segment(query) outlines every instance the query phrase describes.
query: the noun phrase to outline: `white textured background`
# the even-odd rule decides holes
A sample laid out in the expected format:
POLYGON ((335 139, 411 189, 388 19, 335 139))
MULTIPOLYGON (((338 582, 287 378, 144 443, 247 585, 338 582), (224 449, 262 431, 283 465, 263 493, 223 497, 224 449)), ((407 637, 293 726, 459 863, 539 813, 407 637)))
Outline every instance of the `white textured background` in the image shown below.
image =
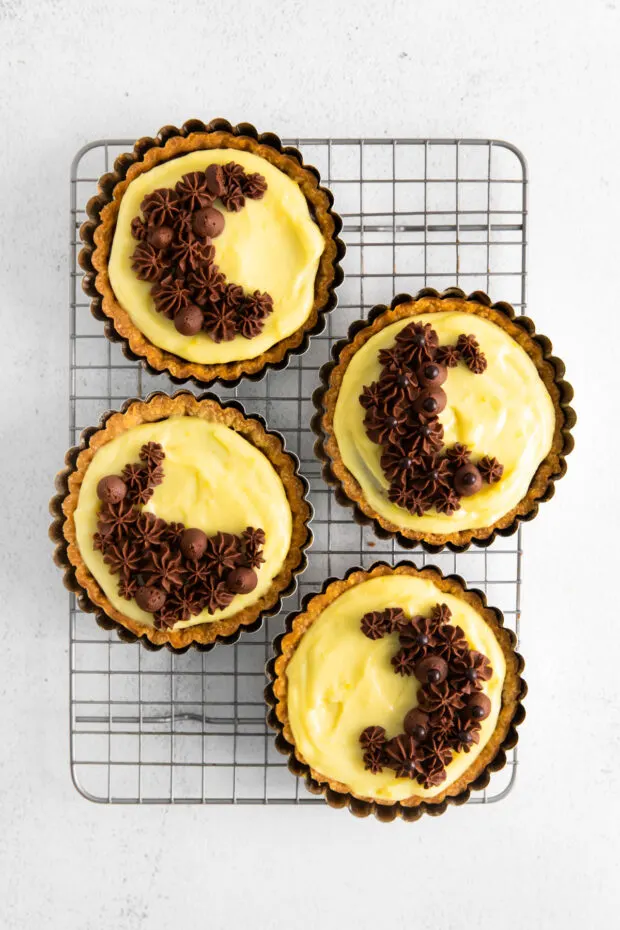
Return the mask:
POLYGON ((3 642, 0 652, 0 924, 1 930, 204 927, 395 928, 594 928, 615 926, 620 824, 620 734, 615 529, 618 518, 617 433, 618 283, 620 12, 619 0, 394 2, 363 0, 307 2, 93 2, 0 0, 0 376, 1 380, 0 595, 3 642), (290 135, 491 137, 511 140, 525 152, 530 166, 529 310, 567 364, 580 421, 567 477, 535 523, 526 527, 523 643, 530 693, 522 734, 518 788, 499 805, 452 810, 439 820, 383 825, 321 808, 113 808, 88 804, 73 790, 68 772, 66 599, 46 536, 53 476, 61 464, 67 437, 67 223, 69 162, 77 148, 94 137, 151 135, 162 124, 216 114, 290 135))

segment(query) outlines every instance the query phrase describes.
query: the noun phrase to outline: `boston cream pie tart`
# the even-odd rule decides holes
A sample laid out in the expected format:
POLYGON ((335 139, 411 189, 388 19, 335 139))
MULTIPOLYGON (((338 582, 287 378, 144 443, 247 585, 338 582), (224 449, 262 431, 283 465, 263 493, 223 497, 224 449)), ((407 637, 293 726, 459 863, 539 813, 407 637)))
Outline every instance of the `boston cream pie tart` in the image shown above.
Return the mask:
POLYGON ((337 360, 322 371, 323 388, 314 396, 319 414, 313 423, 321 439, 316 450, 326 463, 324 474, 356 506, 362 523, 373 519, 380 533, 397 533, 405 544, 421 542, 432 549, 446 545, 459 549, 473 542, 488 543, 498 531, 504 535, 515 531, 519 520, 535 516, 539 502, 553 495, 553 482, 565 472, 565 458, 573 443, 568 431, 576 419, 569 405, 573 390, 562 380, 564 365, 550 355, 550 342, 536 334, 530 320, 516 317, 508 304, 493 304, 479 291, 469 299, 455 288, 442 295, 427 290, 416 298, 397 297, 390 308, 375 308, 367 325, 353 327, 351 340, 338 346, 337 360))
POLYGON ((354 570, 343 580, 332 582, 287 621, 287 632, 276 641, 276 656, 270 665, 271 684, 266 697, 272 708, 268 722, 279 731, 278 748, 289 755, 293 772, 305 776, 309 789, 323 792, 334 806, 346 804, 357 814, 375 813, 383 820, 400 815, 412 820, 428 809, 439 814, 449 801, 464 802, 472 789, 486 786, 490 773, 505 764, 505 751, 517 742, 516 726, 525 717, 520 701, 527 689, 520 676, 524 662, 514 650, 515 636, 503 627, 500 612, 487 606, 483 594, 468 590, 457 576, 444 577, 433 567, 418 570, 408 562, 394 567, 379 563, 369 571, 354 570))
POLYGON ((282 362, 290 350, 298 349, 319 325, 322 314, 336 305, 332 289, 342 280, 338 262, 345 249, 336 237, 341 221, 331 210, 331 194, 320 186, 317 171, 304 166, 298 151, 283 148, 275 135, 259 136, 248 123, 234 128, 224 120, 217 120, 208 125, 192 120, 180 130, 163 129, 157 140, 138 141, 133 154, 118 158, 113 176, 105 176, 100 185, 102 193, 87 206, 91 220, 81 230, 86 246, 80 261, 88 272, 84 287, 96 298, 92 311, 112 321, 109 332, 122 339, 134 355, 146 359, 153 369, 206 383, 216 379, 233 380, 244 374, 255 374, 267 364, 282 362))
POLYGON ((70 468, 59 476, 52 537, 58 542, 57 561, 69 570, 65 575, 70 588, 82 594, 85 609, 98 609, 134 635, 177 648, 228 640, 240 629, 254 627, 264 613, 278 608, 280 599, 304 561, 303 551, 310 539, 307 523, 311 511, 305 499, 305 485, 296 472, 296 462, 284 449, 281 437, 266 430, 258 419, 244 416, 237 405, 222 405, 208 394, 199 400, 185 391, 171 397, 158 393, 146 401, 129 401, 120 413, 109 414, 100 428, 88 434, 79 449, 72 450, 67 458, 70 468))

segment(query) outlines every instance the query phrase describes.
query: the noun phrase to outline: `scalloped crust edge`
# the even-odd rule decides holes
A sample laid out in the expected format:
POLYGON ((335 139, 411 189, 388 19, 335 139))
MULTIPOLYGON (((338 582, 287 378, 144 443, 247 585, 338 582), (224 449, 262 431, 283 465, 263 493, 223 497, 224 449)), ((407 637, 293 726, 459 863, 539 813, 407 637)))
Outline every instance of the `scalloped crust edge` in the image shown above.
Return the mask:
POLYGON ((50 502, 50 511, 54 519, 48 532, 55 545, 54 562, 63 570, 65 587, 78 596, 78 604, 83 611, 95 613, 98 624, 106 630, 116 629, 120 639, 127 642, 140 641, 146 648, 159 649, 165 646, 173 652, 184 652, 191 646, 207 652, 217 644, 236 643, 241 632, 254 632, 260 628, 265 617, 276 615, 281 609, 282 599, 296 591, 297 578, 307 567, 306 551, 313 541, 309 523, 313 510, 307 498, 309 485, 299 471, 299 460, 286 449, 284 437, 275 431, 267 430, 264 420, 256 415, 247 415, 239 401, 221 402, 215 395, 206 393, 197 397, 189 391, 180 391, 171 396, 161 392, 153 392, 145 400, 134 398, 126 400, 119 411, 110 411, 103 415, 98 426, 83 430, 80 444, 70 449, 65 456, 66 468, 58 474, 55 481, 57 493, 50 502), (76 540, 74 517, 81 485, 88 466, 98 448, 128 429, 146 422, 155 422, 173 415, 197 416, 232 427, 267 457, 282 480, 293 517, 291 545, 286 559, 268 591, 256 602, 229 618, 178 630, 160 631, 126 617, 112 605, 83 561, 76 540))
POLYGON ((577 417, 570 404, 573 397, 573 387, 564 379, 565 365, 552 354, 552 344, 546 336, 537 333, 531 318, 517 315, 511 305, 503 301, 493 303, 485 293, 477 290, 468 296, 459 288, 452 287, 440 293, 432 288, 424 288, 413 297, 407 294, 396 295, 389 306, 381 305, 373 307, 366 321, 361 320, 352 324, 346 337, 332 348, 332 361, 325 364, 320 371, 320 385, 312 395, 316 412, 310 424, 316 436, 315 453, 323 464, 322 473, 324 481, 336 489, 337 503, 353 508, 353 518, 359 526, 371 525, 380 539, 394 538, 404 549, 420 546, 427 552, 436 553, 446 548, 462 553, 472 545, 487 547, 499 536, 506 537, 516 533, 521 522, 532 520, 537 514, 540 503, 552 498, 556 483, 566 473, 566 457, 575 446, 571 431, 577 417), (517 506, 490 526, 448 534, 426 534, 397 526, 377 513, 366 500, 360 485, 342 461, 333 429, 333 416, 339 389, 347 366, 355 351, 384 326, 404 317, 426 312, 443 312, 446 308, 478 314, 502 327, 528 354, 536 366, 554 404, 556 422, 551 450, 537 470, 526 495, 517 506))
POLYGON ((527 693, 527 684, 521 676, 525 661, 515 650, 517 642, 515 634, 504 626, 503 615, 499 609, 488 606, 484 592, 467 587, 463 579, 455 574, 445 576, 435 565, 419 569, 410 561, 401 561, 395 567, 383 562, 374 563, 367 571, 354 567, 348 570, 343 579, 327 579, 319 592, 305 595, 300 610, 287 615, 285 631, 273 641, 274 654, 267 665, 268 685, 265 690, 265 699, 268 706, 267 723, 276 733, 275 743, 278 751, 289 758, 288 767, 293 774, 304 779, 307 789, 314 794, 322 794, 327 804, 335 808, 346 808, 358 818, 373 815, 380 821, 389 822, 399 817, 406 821, 416 821, 425 813, 435 816, 445 813, 449 805, 465 804, 473 791, 486 789, 492 773, 505 767, 507 760, 506 754, 518 743, 517 727, 525 720, 525 710, 522 703, 527 693), (496 727, 489 741, 470 767, 442 793, 431 799, 413 796, 403 801, 382 801, 355 795, 346 785, 330 779, 310 767, 296 749, 289 721, 286 702, 287 690, 285 670, 305 632, 328 605, 346 590, 371 578, 393 574, 405 574, 430 579, 440 590, 463 599, 478 612, 494 632, 506 659, 506 677, 502 694, 502 706, 496 727))
POLYGON ((238 384, 243 376, 259 381, 268 369, 279 370, 287 366, 290 354, 301 354, 307 350, 311 336, 323 331, 326 314, 337 306, 335 290, 343 281, 341 263, 346 247, 338 236, 343 220, 332 210, 333 196, 328 189, 320 186, 320 174, 314 167, 304 165, 301 153, 293 147, 284 147, 279 137, 272 133, 259 134, 252 124, 243 123, 233 126, 225 119, 216 119, 207 124, 194 118, 180 127, 164 126, 155 138, 146 137, 136 141, 133 152, 120 155, 115 161, 114 170, 99 179, 99 194, 90 199, 86 207, 88 219, 79 229, 83 245, 77 260, 85 273, 81 286, 91 299, 91 312, 97 320, 105 322, 105 334, 110 341, 120 343, 125 356, 132 361, 140 361, 150 374, 168 373, 174 383, 182 384, 190 381, 203 388, 218 382, 230 387, 238 384), (108 275, 108 261, 120 202, 127 186, 135 177, 162 162, 192 151, 216 147, 248 150, 262 157, 290 176, 299 185, 307 200, 312 214, 324 237, 325 245, 315 280, 315 299, 310 315, 299 329, 254 359, 209 365, 190 362, 151 343, 132 322, 128 314, 116 300, 108 275))

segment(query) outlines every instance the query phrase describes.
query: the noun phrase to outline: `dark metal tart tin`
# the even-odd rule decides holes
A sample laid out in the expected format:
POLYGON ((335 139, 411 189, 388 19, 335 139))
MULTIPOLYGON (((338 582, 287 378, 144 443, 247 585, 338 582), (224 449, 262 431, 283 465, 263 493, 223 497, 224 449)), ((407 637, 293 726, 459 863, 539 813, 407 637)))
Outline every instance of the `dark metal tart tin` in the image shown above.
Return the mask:
POLYGON ((110 410, 102 415, 97 426, 86 428, 81 434, 79 444, 68 450, 65 456, 66 468, 57 474, 55 484, 57 492, 50 502, 49 509, 54 519, 49 529, 49 537, 55 545, 53 557, 55 563, 63 572, 63 583, 66 589, 76 595, 78 607, 83 611, 95 614, 96 623, 104 630, 116 630, 119 639, 128 643, 139 641, 144 648, 150 651, 158 651, 164 647, 174 654, 183 654, 191 648, 201 652, 209 652, 217 645, 231 645, 237 642, 242 634, 257 632, 266 618, 274 617, 281 611, 283 598, 291 596, 297 590, 297 578, 306 570, 308 563, 307 551, 312 544, 313 536, 310 526, 313 514, 313 508, 308 497, 309 483, 299 470, 299 458, 286 447, 285 438, 279 431, 268 429, 265 420, 257 414, 248 414, 238 400, 221 401, 215 394, 207 392, 197 395, 187 391, 178 391, 171 395, 156 390, 144 398, 128 398, 118 410, 110 410), (306 538, 300 548, 301 558, 297 567, 293 569, 290 582, 280 593, 273 606, 261 612, 253 623, 239 627, 231 636, 218 635, 213 642, 206 644, 195 642, 181 648, 175 648, 170 643, 154 644, 144 635, 138 636, 108 616, 102 608, 94 603, 76 578, 76 570, 68 557, 68 542, 63 533, 63 527, 66 518, 62 508, 63 503, 69 492, 69 476, 75 471, 78 455, 89 446, 91 437, 106 425, 109 418, 117 413, 125 413, 134 402, 148 403, 153 397, 164 396, 172 399, 188 393, 198 401, 206 400, 213 401, 223 408, 232 408, 240 412, 246 419, 257 421, 268 435, 274 436, 281 442, 283 450, 295 463, 294 474, 303 487, 303 501, 307 505, 309 514, 306 524, 306 538))
MULTIPOLYGON (((526 712, 522 702, 529 690, 522 675, 525 665, 523 658, 515 649, 517 642, 516 634, 504 625, 504 617, 499 609, 488 605, 486 595, 480 590, 468 587, 462 577, 456 574, 445 575, 435 565, 424 565, 424 570, 433 573, 438 578, 454 582, 464 590, 477 596, 484 607, 492 611, 498 624, 509 636, 511 648, 517 661, 517 682, 519 689, 515 711, 509 728, 495 755, 480 775, 458 794, 446 797, 443 801, 435 803, 422 801, 415 807, 407 806, 398 801, 390 804, 360 799, 350 792, 342 792, 332 789, 328 784, 317 781, 312 775, 309 765, 300 761, 295 754, 295 748, 284 736, 284 726, 276 714, 278 699, 274 692, 274 684, 277 678, 275 666, 277 661, 283 654, 282 647, 285 636, 292 632, 295 619, 305 612, 311 600, 319 594, 324 594, 332 583, 340 579, 333 577, 326 579, 320 589, 304 596, 299 610, 289 613, 285 620, 285 631, 273 640, 273 655, 266 667, 268 684, 265 690, 265 700, 268 707, 267 722, 270 728, 275 731, 275 744, 278 751, 288 757, 288 768, 296 776, 304 779, 306 788, 313 794, 322 795, 329 806, 338 809, 347 808, 355 817, 364 818, 372 814, 379 821, 390 822, 398 818, 408 822, 417 821, 425 814, 436 816, 443 814, 449 806, 460 806, 468 801, 472 791, 482 790, 488 786, 492 774, 504 768, 507 762, 507 753, 516 746, 518 739, 517 729, 525 718, 526 712)), ((418 568, 413 562, 402 560, 393 566, 379 561, 364 569, 358 566, 348 569, 342 579, 347 579, 356 572, 370 573, 377 567, 397 568, 403 566, 418 568)))
POLYGON ((124 153, 116 157, 113 170, 99 178, 99 193, 89 200, 85 209, 88 218, 79 229, 83 246, 78 256, 79 265, 85 272, 82 282, 83 291, 91 298, 91 314, 99 321, 103 322, 105 335, 112 342, 120 344, 123 354, 131 361, 138 361, 150 375, 166 374, 174 384, 181 385, 190 382, 203 389, 218 384, 227 387, 235 387, 244 379, 255 382, 262 380, 268 370, 281 370, 286 367, 292 355, 300 355, 307 351, 312 336, 322 332, 326 324, 326 315, 337 306, 336 288, 342 283, 344 275, 340 263, 345 253, 345 244, 339 237, 343 221, 333 210, 333 196, 330 190, 322 186, 318 188, 329 201, 328 213, 334 224, 333 241, 336 247, 336 256, 333 262, 333 279, 328 289, 327 300, 319 311, 315 327, 306 331, 299 345, 288 349, 282 359, 276 362, 267 362, 256 372, 229 379, 221 376, 205 379, 194 377, 176 377, 166 368, 155 368, 143 357, 133 352, 126 337, 117 332, 113 320, 103 312, 103 298, 96 286, 97 273, 92 264, 92 255, 96 248, 94 239, 95 231, 99 225, 103 208, 113 200, 113 191, 117 184, 125 179, 129 169, 134 163, 143 161, 146 152, 155 147, 162 147, 173 137, 187 137, 193 133, 226 132, 239 137, 247 137, 293 159, 320 182, 320 174, 314 166, 304 164, 302 155, 296 148, 284 146, 278 136, 273 133, 259 133, 252 124, 243 122, 234 126, 225 119, 218 118, 206 123, 198 119, 190 119, 179 128, 169 125, 161 128, 155 138, 143 137, 136 142, 132 152, 124 153))
POLYGON ((337 342, 332 348, 332 361, 323 365, 319 373, 320 384, 313 393, 313 403, 316 411, 311 421, 311 427, 317 438, 314 447, 315 454, 322 463, 322 475, 326 483, 334 488, 336 500, 340 505, 352 508, 354 521, 361 526, 371 526, 377 537, 383 540, 393 538, 402 547, 408 549, 421 548, 428 553, 437 553, 447 548, 455 552, 464 552, 473 545, 482 548, 490 546, 498 536, 507 538, 517 531, 521 522, 529 522, 537 515, 539 504, 552 498, 555 491, 555 483, 566 474, 566 457, 575 446, 571 430, 576 422, 576 413, 570 405, 574 394, 572 386, 564 379, 565 364, 553 354, 551 341, 545 336, 536 332, 534 323, 530 318, 516 314, 513 307, 507 302, 493 302, 483 291, 476 291, 467 296, 460 288, 452 287, 440 293, 432 288, 422 288, 415 296, 400 294, 394 297, 390 305, 376 305, 370 311, 367 320, 355 321, 349 328, 347 337, 337 342), (442 544, 433 544, 421 539, 412 539, 399 532, 391 532, 385 529, 378 520, 364 513, 355 501, 350 498, 332 467, 332 461, 325 447, 327 436, 323 429, 324 401, 333 369, 338 365, 341 353, 360 331, 370 325, 382 314, 404 303, 414 302, 425 297, 443 299, 458 298, 471 301, 493 309, 521 328, 540 348, 544 360, 552 366, 555 375, 554 380, 559 392, 561 409, 564 421, 561 431, 563 446, 559 458, 559 468, 549 479, 545 492, 527 514, 517 515, 511 524, 503 528, 495 528, 484 538, 475 538, 463 545, 448 541, 442 544))

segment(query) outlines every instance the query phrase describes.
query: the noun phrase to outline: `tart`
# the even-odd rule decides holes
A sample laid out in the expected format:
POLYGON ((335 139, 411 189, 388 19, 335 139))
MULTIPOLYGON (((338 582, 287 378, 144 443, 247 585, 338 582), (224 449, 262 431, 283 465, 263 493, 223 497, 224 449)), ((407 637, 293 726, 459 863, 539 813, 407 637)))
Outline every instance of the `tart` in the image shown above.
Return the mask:
POLYGON ((67 469, 58 476, 51 537, 57 543, 56 562, 65 569, 65 585, 80 595, 82 609, 96 611, 104 626, 117 625, 127 640, 140 637, 154 645, 182 649, 194 643, 207 648, 218 642, 235 642, 240 630, 257 630, 263 617, 279 610, 281 597, 294 591, 295 577, 305 566, 304 551, 312 539, 307 525, 312 511, 305 498, 307 485, 297 472, 297 460, 285 450, 282 437, 267 430, 259 418, 246 416, 237 402, 222 404, 210 394, 198 398, 186 391, 171 396, 156 392, 145 401, 128 400, 120 412, 107 413, 99 427, 85 431, 81 445, 67 453, 67 469))
POLYGON ((82 286, 93 297, 92 312, 106 322, 107 337, 122 342, 128 358, 143 360, 153 372, 166 371, 175 378, 200 383, 237 382, 242 375, 257 376, 269 365, 282 367, 291 353, 305 350, 310 335, 324 328, 324 315, 336 305, 334 289, 343 279, 339 263, 345 248, 337 236, 342 222, 332 210, 332 195, 321 186, 317 170, 304 164, 299 151, 284 147, 274 134, 259 135, 249 123, 232 127, 226 120, 215 120, 208 124, 192 119, 180 129, 165 126, 155 139, 139 139, 131 153, 118 157, 112 172, 99 180, 100 193, 87 204, 88 221, 82 226, 80 263, 86 272, 82 286))
POLYGON ((468 297, 455 287, 441 294, 427 288, 414 298, 402 294, 389 307, 375 307, 366 322, 353 325, 348 338, 334 348, 334 361, 321 370, 321 386, 313 396, 317 412, 312 425, 319 438, 315 448, 324 465, 323 476, 337 488, 339 502, 355 506, 358 523, 373 523, 378 536, 395 535, 406 548, 420 543, 431 552, 448 546, 458 552, 473 543, 486 546, 498 535, 515 533, 520 521, 534 518, 540 502, 553 496, 554 482, 566 472, 565 457, 573 446, 570 430, 577 418, 569 405, 573 389, 563 380, 564 364, 552 355, 549 339, 536 334, 531 320, 516 316, 508 303, 492 303, 481 291, 468 297))
POLYGON ((380 562, 367 571, 352 569, 343 580, 327 581, 321 593, 306 598, 301 611, 288 617, 285 633, 275 641, 275 655, 268 667, 270 682, 265 696, 271 708, 267 721, 278 732, 277 747, 289 757, 289 769, 306 779, 307 787, 337 807, 347 806, 358 816, 374 813, 380 820, 417 819, 423 812, 441 814, 449 803, 464 803, 472 790, 486 787, 491 773, 505 766, 506 752, 517 743, 516 727, 525 716, 521 701, 526 692, 522 658, 515 652, 516 636, 503 627, 502 614, 487 605, 483 593, 467 589, 459 576, 444 577, 436 567, 418 568, 404 561, 395 567, 380 562))

